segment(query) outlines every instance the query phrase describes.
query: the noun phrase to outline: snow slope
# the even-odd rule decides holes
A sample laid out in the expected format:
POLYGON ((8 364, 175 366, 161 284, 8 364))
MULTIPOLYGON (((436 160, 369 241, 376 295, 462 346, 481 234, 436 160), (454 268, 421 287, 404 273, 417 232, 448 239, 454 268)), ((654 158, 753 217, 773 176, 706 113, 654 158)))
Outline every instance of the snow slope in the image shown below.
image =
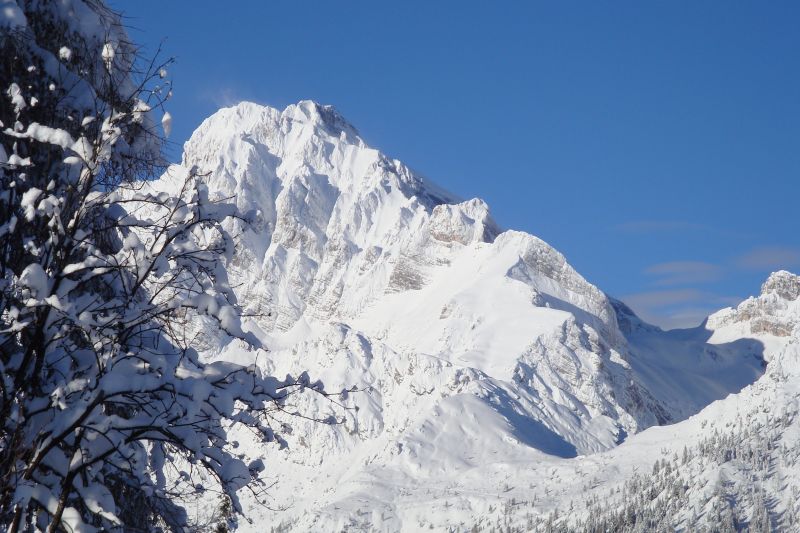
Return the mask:
MULTIPOLYGON (((251 327, 271 350, 257 353, 227 339, 205 338, 208 357, 258 363, 277 373, 307 369, 331 391, 359 389, 345 397, 349 410, 311 398, 297 398, 298 409, 345 418, 341 425, 296 424, 288 453, 243 445, 245 455, 266 456, 278 485, 272 493, 274 513, 251 501, 252 530, 263 530, 263 519, 299 530, 328 530, 357 527, 387 531, 467 525, 500 512, 513 499, 537 494, 536 517, 566 503, 552 494, 571 489, 575 468, 594 470, 605 479, 625 477, 623 450, 633 447, 645 462, 656 460, 647 444, 648 426, 678 422, 760 378, 769 357, 783 351, 799 313, 795 303, 783 305, 794 294, 791 273, 775 274, 752 307, 723 311, 695 330, 665 332, 641 322, 631 311, 582 278, 555 249, 530 234, 499 230, 483 200, 462 201, 364 143, 355 129, 332 108, 304 100, 281 111, 247 102, 221 110, 204 122, 186 144, 182 165, 206 173, 211 196, 232 198, 254 224, 233 223, 241 245, 226 269, 251 327)), ((173 168, 155 186, 170 190, 180 173, 173 168)))

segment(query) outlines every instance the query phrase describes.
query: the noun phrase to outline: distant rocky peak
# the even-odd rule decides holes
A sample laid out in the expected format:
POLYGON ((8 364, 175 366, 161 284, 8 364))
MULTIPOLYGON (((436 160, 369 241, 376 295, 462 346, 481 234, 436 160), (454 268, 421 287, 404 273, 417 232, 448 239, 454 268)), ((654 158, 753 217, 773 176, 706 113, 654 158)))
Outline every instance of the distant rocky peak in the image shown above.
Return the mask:
POLYGON ((771 274, 761 287, 761 295, 764 296, 774 292, 781 298, 788 301, 793 301, 800 298, 800 276, 784 270, 780 270, 771 274))
POLYGON ((786 271, 779 271, 770 275, 763 285, 759 296, 749 298, 740 303, 737 307, 724 309, 710 316, 708 322, 709 329, 715 329, 736 323, 744 323, 748 325, 751 333, 756 334, 766 333, 778 337, 791 337, 800 326, 800 276, 786 271))

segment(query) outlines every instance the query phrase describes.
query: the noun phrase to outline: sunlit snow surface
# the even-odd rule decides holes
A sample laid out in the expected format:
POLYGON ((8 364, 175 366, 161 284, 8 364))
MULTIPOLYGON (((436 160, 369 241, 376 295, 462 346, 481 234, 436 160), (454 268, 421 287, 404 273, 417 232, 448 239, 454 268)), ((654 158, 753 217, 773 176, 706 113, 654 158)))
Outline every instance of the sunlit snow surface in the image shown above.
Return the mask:
MULTIPOLYGON (((281 111, 249 103, 223 109, 205 121, 186 144, 183 166, 207 174, 211 196, 231 197, 254 223, 232 227, 241 237, 240 249, 227 268, 243 309, 254 316, 248 326, 271 350, 255 352, 236 342, 201 335, 208 358, 255 361, 277 374, 307 369, 333 392, 356 387, 342 402, 359 408, 346 410, 319 399, 297 398, 297 410, 322 417, 333 414, 345 421, 335 426, 295 421, 288 452, 257 446, 244 434, 238 435, 244 455, 265 458, 273 486, 268 508, 250 499, 245 507, 252 524, 240 521, 241 530, 264 531, 265 524, 303 531, 349 529, 383 530, 460 529, 501 516, 522 527, 528 519, 574 503, 578 511, 586 494, 605 492, 640 468, 647 469, 663 454, 698 440, 708 428, 756 405, 772 406, 774 396, 791 392, 762 375, 767 359, 795 370, 798 304, 770 292, 758 298, 791 329, 750 328, 753 312, 741 317, 729 309, 698 329, 666 332, 641 322, 626 308, 583 279, 556 250, 532 235, 498 229, 482 200, 460 201, 396 161, 365 145, 354 128, 331 108, 305 101, 281 111), (527 502, 516 510, 511 502, 527 502)), ((168 174, 153 186, 168 190, 177 181, 168 174)))

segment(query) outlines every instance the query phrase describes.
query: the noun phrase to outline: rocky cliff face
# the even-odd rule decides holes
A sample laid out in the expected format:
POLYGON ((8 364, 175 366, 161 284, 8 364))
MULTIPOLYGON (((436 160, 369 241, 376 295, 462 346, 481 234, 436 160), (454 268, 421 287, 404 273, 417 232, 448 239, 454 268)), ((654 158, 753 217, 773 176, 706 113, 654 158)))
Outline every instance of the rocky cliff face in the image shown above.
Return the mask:
MULTIPOLYGON (((756 379, 763 370, 762 352, 750 343, 709 344, 711 332, 701 328, 681 338, 645 324, 577 273, 557 250, 530 234, 498 229, 482 200, 461 201, 363 142, 356 130, 332 108, 305 101, 281 111, 249 103, 223 109, 205 121, 186 144, 183 165, 205 172, 211 196, 232 198, 256 223, 231 225, 241 244, 226 269, 245 313, 254 315, 248 326, 263 337, 271 352, 258 354, 225 339, 209 339, 208 356, 262 363, 270 373, 307 369, 331 390, 359 389, 347 399, 359 408, 344 412, 345 423, 332 427, 309 423, 290 437, 291 456, 270 456, 276 475, 287 471, 279 502, 336 522, 361 508, 381 509, 390 530, 402 522, 396 500, 422 479, 434 476, 443 483, 462 483, 478 465, 590 454, 608 450, 648 426, 680 420, 756 379), (363 492, 377 483, 382 489, 363 492)), ((761 297, 778 307, 798 290, 790 278, 780 273, 761 297)), ((322 414, 343 414, 333 406, 300 397, 299 404, 322 414)), ((254 457, 268 453, 258 447, 242 448, 254 457)), ((172 187, 169 171, 155 187, 172 187)), ((772 316, 765 306, 761 317, 772 316)))
POLYGON ((800 277, 787 271, 779 271, 770 275, 763 285, 759 296, 748 298, 736 307, 723 310, 709 317, 708 324, 711 329, 717 329, 727 326, 736 325, 753 335, 768 335, 776 337, 787 337, 799 335, 797 329, 800 325, 800 277))

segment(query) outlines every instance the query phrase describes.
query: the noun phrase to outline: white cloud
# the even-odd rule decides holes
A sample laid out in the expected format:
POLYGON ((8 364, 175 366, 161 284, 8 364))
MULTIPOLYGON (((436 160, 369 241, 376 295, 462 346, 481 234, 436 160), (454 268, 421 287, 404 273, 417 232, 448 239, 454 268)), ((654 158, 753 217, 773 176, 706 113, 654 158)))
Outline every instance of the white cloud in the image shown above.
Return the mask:
POLYGON ((718 266, 710 263, 699 261, 674 261, 656 264, 645 269, 646 273, 656 278, 654 283, 661 286, 672 285, 685 285, 711 282, 719 280, 722 274, 722 269, 718 266))
POLYGON ((737 305, 743 298, 729 296, 725 296, 702 290, 682 288, 683 289, 650 291, 631 294, 619 298, 635 311, 645 321, 667 329, 694 327, 699 325, 707 316, 723 307, 737 305))
POLYGON ((708 226, 691 222, 674 220, 641 220, 627 222, 615 225, 614 229, 623 233, 640 234, 677 232, 696 231, 708 231, 712 229, 708 226))
POLYGON ((751 250, 737 258, 735 262, 741 268, 749 270, 766 270, 773 271, 783 269, 789 269, 800 266, 800 248, 784 246, 763 246, 751 250))

